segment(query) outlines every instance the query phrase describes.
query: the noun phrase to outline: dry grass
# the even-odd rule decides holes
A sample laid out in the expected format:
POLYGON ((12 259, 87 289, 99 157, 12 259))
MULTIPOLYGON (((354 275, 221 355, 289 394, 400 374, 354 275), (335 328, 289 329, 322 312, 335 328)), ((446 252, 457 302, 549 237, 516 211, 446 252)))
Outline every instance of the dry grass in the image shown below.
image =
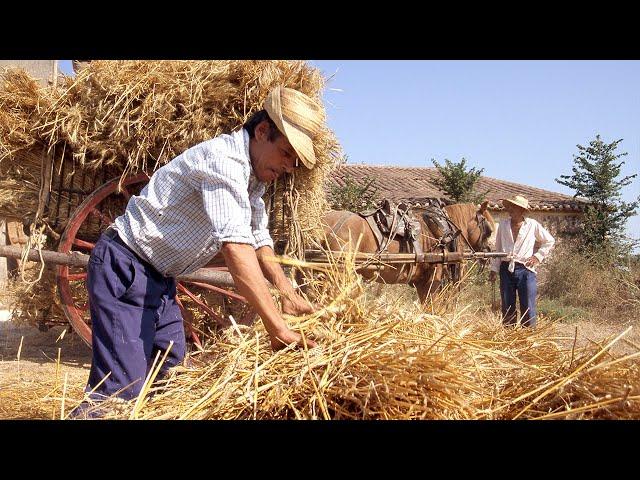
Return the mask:
POLYGON ((588 311, 595 320, 621 325, 634 321, 640 316, 640 270, 637 265, 632 265, 630 269, 621 268, 603 259, 599 262, 590 261, 580 255, 569 244, 556 249, 546 263, 540 284, 541 296, 568 306, 588 311))

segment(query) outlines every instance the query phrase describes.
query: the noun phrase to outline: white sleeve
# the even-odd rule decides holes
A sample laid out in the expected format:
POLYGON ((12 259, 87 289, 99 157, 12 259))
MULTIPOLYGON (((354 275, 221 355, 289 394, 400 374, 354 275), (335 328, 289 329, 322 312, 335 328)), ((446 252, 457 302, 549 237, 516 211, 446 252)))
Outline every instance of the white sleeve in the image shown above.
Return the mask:
POLYGON ((540 242, 540 246, 534 254, 535 257, 541 262, 546 258, 554 246, 555 242, 554 237, 550 234, 548 230, 543 227, 539 222, 536 222, 534 233, 537 241, 540 242))
POLYGON ((200 170, 198 174, 200 181, 199 187, 202 193, 204 207, 211 221, 213 235, 220 242, 241 243, 250 244, 255 247, 251 226, 251 207, 246 182, 244 178, 242 163, 235 157, 226 155, 216 159, 213 154, 209 154, 204 161, 199 163, 200 170))
POLYGON ((268 229, 268 215, 266 211, 265 204, 261 196, 257 194, 251 199, 252 220, 251 221, 252 231, 255 241, 255 247, 256 249, 266 245, 270 246, 272 248, 274 247, 273 242, 268 229))

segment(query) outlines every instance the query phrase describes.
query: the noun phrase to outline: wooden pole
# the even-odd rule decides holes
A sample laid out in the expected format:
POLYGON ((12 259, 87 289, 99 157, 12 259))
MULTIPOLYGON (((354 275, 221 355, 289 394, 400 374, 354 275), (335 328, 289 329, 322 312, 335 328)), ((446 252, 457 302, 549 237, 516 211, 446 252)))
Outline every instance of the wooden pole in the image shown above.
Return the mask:
MULTIPOLYGON (((80 267, 86 267, 90 256, 79 252, 66 253, 43 250, 40 252, 36 249, 31 249, 28 253, 28 260, 35 261, 40 261, 40 253, 45 263, 50 263, 80 267)), ((203 282, 215 285, 230 287, 235 287, 231 274, 227 272, 215 271, 207 269, 200 269, 190 274, 179 276, 178 280, 203 282)), ((22 258, 22 248, 19 246, 0 246, 0 257, 22 258)))
MULTIPOLYGON (((0 290, 4 290, 6 287, 8 279, 8 266, 6 258, 0 256, 0 290)), ((6 237, 6 222, 5 218, 0 218, 0 247, 5 246, 7 242, 6 237)))

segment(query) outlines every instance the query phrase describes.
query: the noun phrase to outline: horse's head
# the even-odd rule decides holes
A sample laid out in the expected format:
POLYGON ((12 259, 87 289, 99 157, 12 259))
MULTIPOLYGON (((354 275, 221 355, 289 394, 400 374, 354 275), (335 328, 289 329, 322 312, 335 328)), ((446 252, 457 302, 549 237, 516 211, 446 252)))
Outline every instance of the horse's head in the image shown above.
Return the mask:
POLYGON ((495 228, 495 222, 492 216, 488 210, 488 201, 484 201, 475 213, 475 227, 473 227, 473 220, 469 226, 469 240, 474 249, 477 251, 489 252, 491 250, 491 246, 489 242, 495 228))
POLYGON ((445 207, 454 224, 460 229, 463 237, 462 242, 464 247, 469 247, 474 251, 482 251, 487 252, 491 250, 489 240, 495 228, 495 223, 493 218, 487 209, 488 201, 484 201, 478 209, 474 204, 456 204, 445 207))

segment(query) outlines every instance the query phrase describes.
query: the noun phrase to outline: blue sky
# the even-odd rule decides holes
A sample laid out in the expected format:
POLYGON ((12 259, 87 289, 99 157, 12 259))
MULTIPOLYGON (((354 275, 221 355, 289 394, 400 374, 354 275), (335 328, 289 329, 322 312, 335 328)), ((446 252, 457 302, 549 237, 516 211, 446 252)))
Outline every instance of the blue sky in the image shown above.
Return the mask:
MULTIPOLYGON (((640 61, 533 61, 477 61, 323 60, 311 62, 329 76, 333 75, 324 97, 330 128, 335 132, 351 163, 406 166, 433 166, 430 159, 459 161, 463 156, 470 167, 483 168, 485 175, 571 195, 573 191, 555 182, 560 175, 572 173, 573 155, 578 153, 577 144, 586 146, 598 133, 607 144, 622 137, 617 152, 628 152, 621 175, 638 173, 640 165, 640 61)), ((640 194, 640 176, 622 191, 624 200, 631 201, 640 194)), ((640 237, 640 216, 636 215, 627 224, 627 233, 635 238, 640 237)), ((70 61, 61 61, 60 67, 66 73, 72 73, 70 61)))

